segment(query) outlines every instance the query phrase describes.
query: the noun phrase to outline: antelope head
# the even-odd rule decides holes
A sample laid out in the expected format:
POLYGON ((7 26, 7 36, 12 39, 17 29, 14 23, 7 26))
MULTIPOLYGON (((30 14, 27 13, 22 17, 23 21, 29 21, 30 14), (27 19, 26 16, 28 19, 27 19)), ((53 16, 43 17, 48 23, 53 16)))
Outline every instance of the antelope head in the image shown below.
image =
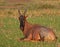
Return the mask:
POLYGON ((24 30, 25 23, 26 19, 26 16, 25 15, 27 10, 26 9, 22 15, 19 9, 18 8, 19 18, 20 24, 20 28, 23 32, 24 30))

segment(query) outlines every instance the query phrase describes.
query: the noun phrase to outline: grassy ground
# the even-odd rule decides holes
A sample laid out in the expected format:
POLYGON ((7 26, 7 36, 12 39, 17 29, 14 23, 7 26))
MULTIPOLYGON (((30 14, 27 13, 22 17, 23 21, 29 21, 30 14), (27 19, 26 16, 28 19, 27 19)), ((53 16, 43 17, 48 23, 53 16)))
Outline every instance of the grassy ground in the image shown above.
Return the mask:
MULTIPOLYGON (((23 37, 23 33, 20 31, 20 29, 19 29, 19 22, 17 17, 18 17, 18 15, 14 16, 15 15, 8 11, 7 15, 6 13, 4 13, 5 15, 4 16, 0 16, 0 47, 33 47, 34 46, 34 47, 48 47, 49 46, 49 47, 57 47, 57 45, 60 45, 60 37, 59 36, 60 36, 60 32, 59 31, 60 31, 60 23, 59 23, 60 21, 59 19, 60 19, 60 16, 57 16, 57 15, 49 15, 49 16, 45 14, 45 15, 40 15, 40 16, 32 16, 31 18, 30 17, 27 19, 28 21, 29 22, 33 24, 39 24, 53 29, 58 38, 56 42, 54 42, 52 41, 52 42, 20 42, 20 41, 18 41, 18 39, 23 37)), ((7 12, 7 11, 6 11, 7 12)), ((18 13, 17 14, 18 14, 18 13)))
POLYGON ((37 1, 38 0, 33 1, 35 0, 31 1, 28 1, 30 3, 26 3, 27 1, 22 1, 23 3, 22 2, 23 5, 20 4, 22 3, 15 3, 16 1, 15 2, 11 4, 11 2, 9 3, 5 3, 8 1, 2 0, 0 2, 0 6, 3 6, 5 6, 1 8, 1 7, 0 8, 0 47, 60 47, 60 5, 59 7, 60 1, 51 1, 53 0, 49 1, 44 0, 44 1, 39 0, 37 1), (19 24, 18 15, 19 15, 17 10, 16 7, 16 6, 20 7, 22 13, 26 7, 28 10, 26 14, 27 16, 28 14, 28 18, 27 21, 32 24, 39 24, 53 29, 55 33, 58 38, 57 41, 47 42, 28 42, 20 41, 22 42, 18 41, 18 39, 23 37, 23 33, 22 32, 19 28, 19 24), (10 6, 14 6, 14 8, 12 7, 10 6), (8 7, 9 6, 11 7, 8 7))

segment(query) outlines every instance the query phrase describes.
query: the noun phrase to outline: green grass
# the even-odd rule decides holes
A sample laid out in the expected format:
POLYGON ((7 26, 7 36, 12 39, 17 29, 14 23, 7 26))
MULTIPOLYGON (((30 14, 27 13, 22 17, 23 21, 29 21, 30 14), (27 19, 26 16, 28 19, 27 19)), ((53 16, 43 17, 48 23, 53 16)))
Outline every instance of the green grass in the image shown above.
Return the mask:
POLYGON ((57 30, 55 31, 54 31, 58 38, 56 42, 55 41, 49 42, 28 42, 24 41, 26 42, 22 41, 19 41, 17 40, 23 37, 23 33, 22 32, 19 28, 19 23, 18 19, 13 18, 6 16, 8 17, 2 18, 4 17, 0 18, 0 25, 1 23, 0 28, 0 47, 57 47, 57 46, 60 42, 59 34, 60 36, 59 32, 60 34, 59 30, 60 32, 60 23, 59 25, 60 19, 59 21, 60 17, 60 16, 52 16, 54 15, 50 16, 44 15, 42 16, 40 16, 36 18, 37 17, 33 17, 26 20, 29 20, 27 21, 33 24, 38 24, 54 29, 52 30, 57 30))
POLYGON ((25 14, 29 16, 28 17, 27 21, 32 24, 38 24, 43 26, 48 27, 53 29, 55 33, 58 38, 57 41, 47 42, 43 41, 45 42, 40 41, 38 42, 33 42, 21 41, 17 41, 21 38, 24 37, 22 32, 19 27, 19 25, 18 14, 17 9, 13 8, 0 8, 0 47, 60 47, 60 8, 59 4, 60 6, 60 1, 55 0, 51 1, 53 0, 48 0, 50 1, 43 0, 43 2, 40 0, 34 0, 30 2, 24 2, 24 1, 20 3, 21 2, 17 3, 19 2, 13 3, 9 3, 5 1, 7 0, 1 0, 0 2, 0 6, 15 6, 16 8, 16 6, 20 8, 22 12, 23 12, 26 7, 27 9, 27 14, 25 14))

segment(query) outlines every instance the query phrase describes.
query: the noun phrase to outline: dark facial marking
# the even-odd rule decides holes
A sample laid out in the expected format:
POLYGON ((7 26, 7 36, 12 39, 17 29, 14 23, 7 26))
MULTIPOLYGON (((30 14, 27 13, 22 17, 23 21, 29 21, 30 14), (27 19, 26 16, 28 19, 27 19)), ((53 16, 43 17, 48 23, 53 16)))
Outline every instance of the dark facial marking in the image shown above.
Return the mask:
POLYGON ((19 18, 20 23, 20 27, 22 31, 24 30, 25 22, 25 18, 22 14, 19 18))

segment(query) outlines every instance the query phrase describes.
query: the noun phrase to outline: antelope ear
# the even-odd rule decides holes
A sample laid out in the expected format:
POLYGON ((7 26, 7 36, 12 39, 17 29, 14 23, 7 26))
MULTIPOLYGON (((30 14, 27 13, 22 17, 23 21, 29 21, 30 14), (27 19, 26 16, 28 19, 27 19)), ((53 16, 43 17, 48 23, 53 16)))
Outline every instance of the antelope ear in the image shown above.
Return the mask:
POLYGON ((26 19, 28 16, 25 16, 26 19))
POLYGON ((28 19, 28 16, 25 16, 25 19, 28 19))

